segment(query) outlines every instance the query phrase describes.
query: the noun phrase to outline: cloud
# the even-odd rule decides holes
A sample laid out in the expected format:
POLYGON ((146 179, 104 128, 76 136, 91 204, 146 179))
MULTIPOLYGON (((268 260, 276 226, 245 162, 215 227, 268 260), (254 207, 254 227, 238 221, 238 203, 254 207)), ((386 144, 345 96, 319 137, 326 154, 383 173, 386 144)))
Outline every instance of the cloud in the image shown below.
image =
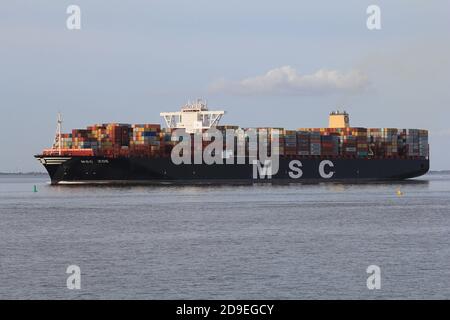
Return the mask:
POLYGON ((368 86, 368 78, 364 73, 358 70, 354 70, 344 73, 334 70, 321 69, 312 74, 306 75, 301 75, 292 66, 285 66, 268 71, 265 75, 246 78, 238 81, 230 81, 223 79, 218 80, 212 83, 209 88, 212 93, 228 93, 242 95, 262 94, 269 95, 279 95, 283 94, 292 95, 319 95, 336 93, 341 92, 360 92, 368 86))

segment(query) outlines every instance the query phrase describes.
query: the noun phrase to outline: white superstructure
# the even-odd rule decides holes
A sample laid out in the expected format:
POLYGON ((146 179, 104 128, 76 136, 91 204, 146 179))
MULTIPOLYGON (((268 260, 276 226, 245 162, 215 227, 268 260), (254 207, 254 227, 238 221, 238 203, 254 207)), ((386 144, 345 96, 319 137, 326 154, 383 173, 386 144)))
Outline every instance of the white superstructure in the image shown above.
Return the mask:
POLYGON ((181 111, 175 112, 162 112, 160 114, 164 119, 168 128, 184 128, 190 134, 202 129, 208 129, 217 125, 222 117, 225 113, 225 111, 209 111, 206 102, 198 98, 197 101, 192 103, 189 102, 181 108, 181 111))

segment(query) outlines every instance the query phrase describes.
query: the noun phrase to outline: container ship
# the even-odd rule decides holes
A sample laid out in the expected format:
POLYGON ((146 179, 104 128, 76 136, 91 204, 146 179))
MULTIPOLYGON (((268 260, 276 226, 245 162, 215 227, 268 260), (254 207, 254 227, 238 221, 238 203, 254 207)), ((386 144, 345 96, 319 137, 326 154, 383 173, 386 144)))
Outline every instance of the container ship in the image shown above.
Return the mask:
POLYGON ((59 114, 56 136, 52 147, 35 156, 47 170, 52 184, 95 184, 114 183, 118 184, 185 183, 191 184, 222 183, 299 182, 402 180, 421 176, 429 170, 429 154, 428 131, 420 129, 350 127, 349 115, 344 111, 332 111, 329 116, 328 128, 299 128, 295 130, 280 128, 242 128, 231 125, 218 125, 225 111, 210 111, 204 101, 198 100, 183 106, 179 112, 164 112, 160 114, 166 125, 165 129, 159 124, 134 124, 112 123, 98 124, 82 129, 74 129, 69 133, 62 133, 62 120, 59 114))

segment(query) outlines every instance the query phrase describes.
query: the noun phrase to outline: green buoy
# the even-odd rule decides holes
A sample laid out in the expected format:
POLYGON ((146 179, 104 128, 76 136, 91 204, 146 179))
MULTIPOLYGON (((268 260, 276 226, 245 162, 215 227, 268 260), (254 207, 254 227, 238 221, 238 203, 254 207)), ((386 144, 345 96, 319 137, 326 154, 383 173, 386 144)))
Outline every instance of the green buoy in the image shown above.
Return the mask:
POLYGON ((34 187, 33 192, 38 192, 37 187, 35 184, 34 187))

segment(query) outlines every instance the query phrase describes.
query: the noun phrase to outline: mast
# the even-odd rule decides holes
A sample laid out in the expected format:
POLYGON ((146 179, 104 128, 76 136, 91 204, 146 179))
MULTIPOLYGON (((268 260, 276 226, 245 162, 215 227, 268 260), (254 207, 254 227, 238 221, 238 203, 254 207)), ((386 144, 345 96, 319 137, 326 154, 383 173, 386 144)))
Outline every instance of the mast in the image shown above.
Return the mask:
POLYGON ((61 113, 58 113, 57 120, 57 126, 56 133, 53 146, 53 149, 57 149, 58 150, 58 154, 60 155, 62 154, 61 149, 62 149, 61 140, 62 121, 62 117, 61 113))

